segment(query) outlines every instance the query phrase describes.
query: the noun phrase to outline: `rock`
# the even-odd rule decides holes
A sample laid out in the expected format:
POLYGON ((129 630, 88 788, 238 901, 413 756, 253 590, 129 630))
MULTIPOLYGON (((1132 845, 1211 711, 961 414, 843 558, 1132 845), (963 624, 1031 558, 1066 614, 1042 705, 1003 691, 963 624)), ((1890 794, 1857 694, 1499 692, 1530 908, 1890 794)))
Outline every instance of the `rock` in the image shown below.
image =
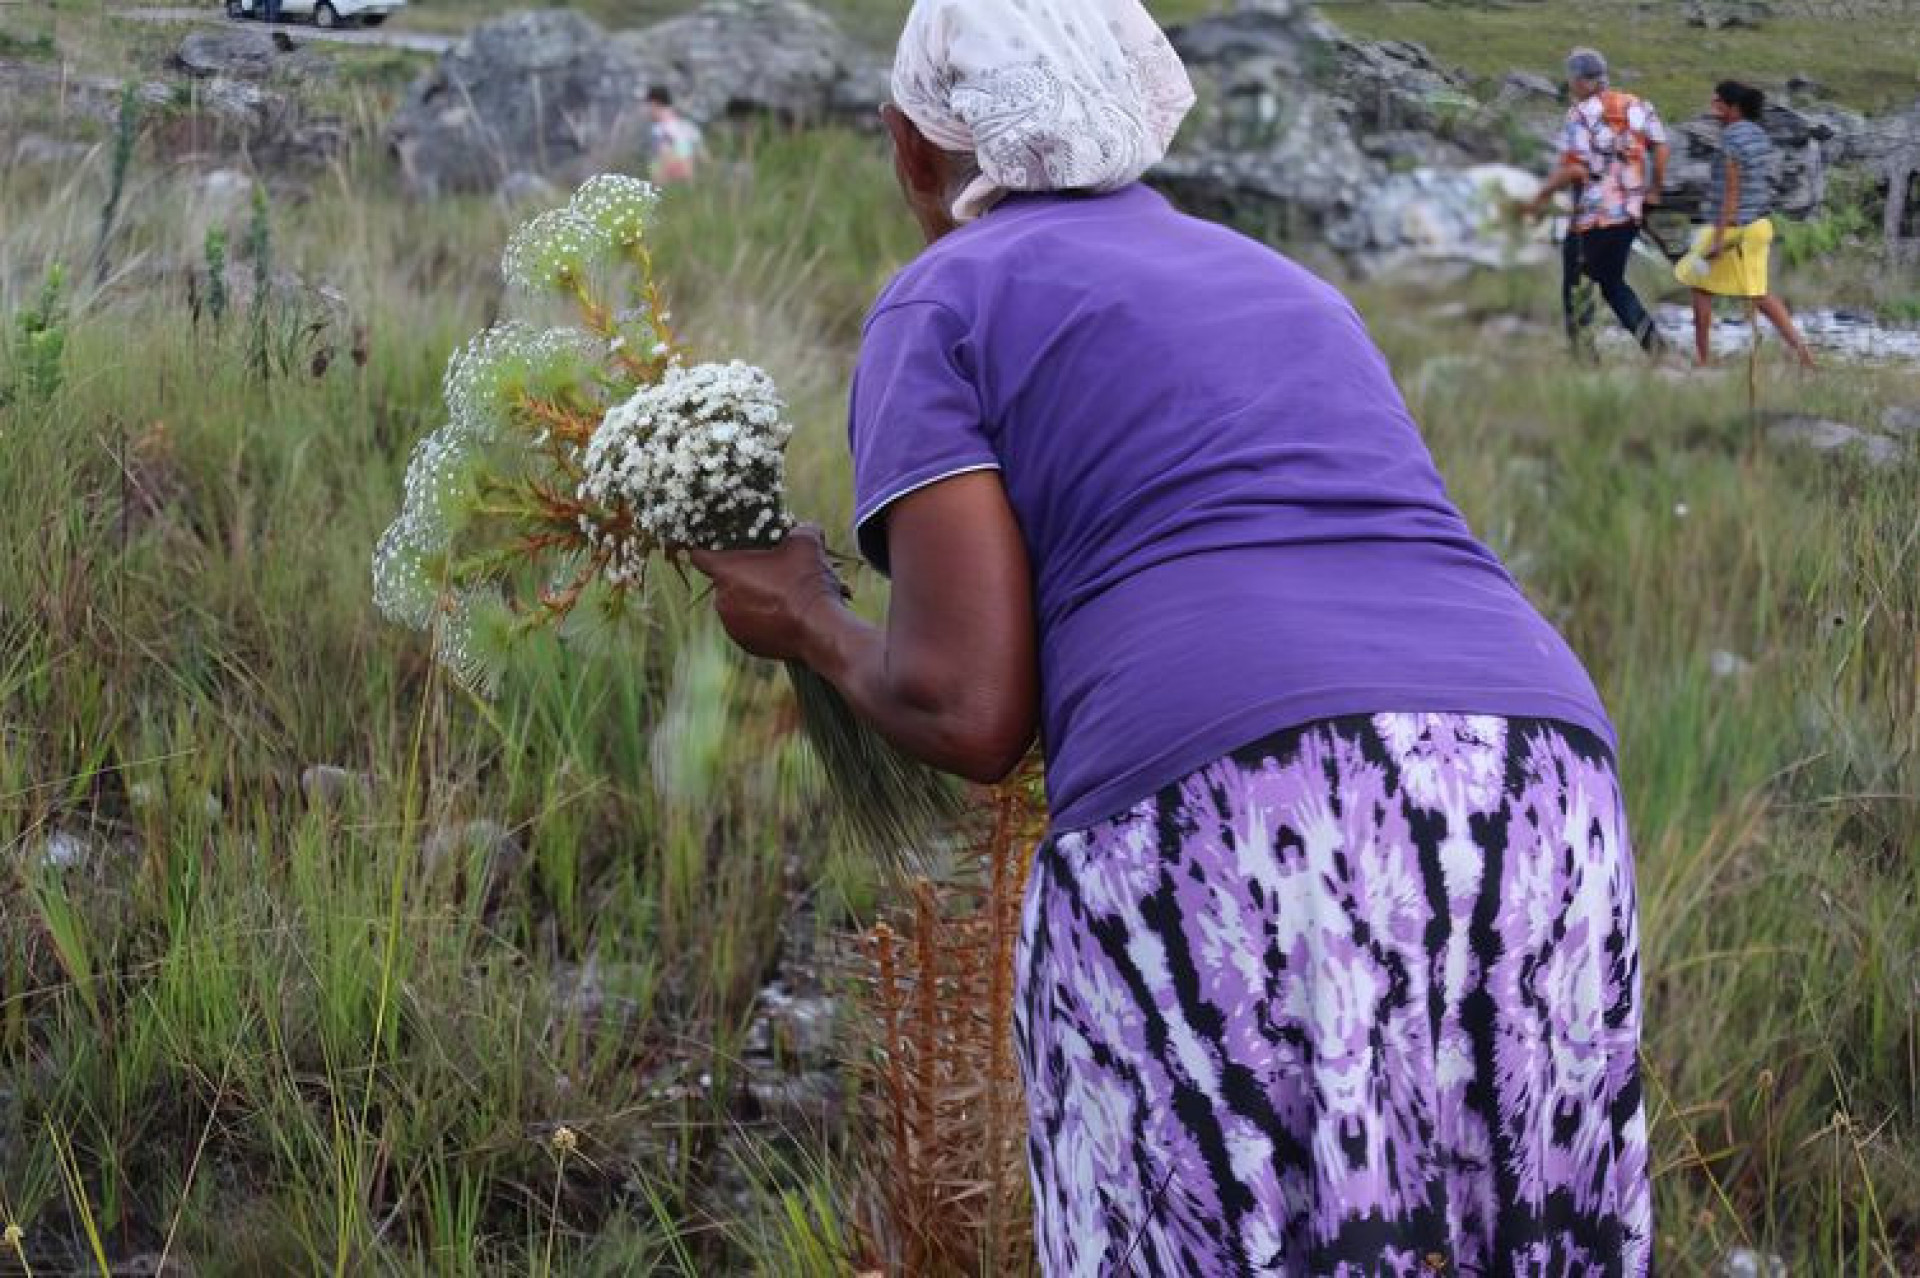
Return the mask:
POLYGON ((332 60, 314 50, 297 47, 282 33, 247 27, 200 28, 187 35, 173 57, 174 64, 191 77, 204 79, 218 77, 264 80, 270 77, 297 81, 332 77, 336 69, 332 60))
POLYGON ((85 143, 54 138, 38 133, 24 133, 14 142, 11 163, 22 166, 45 165, 65 168, 78 164, 90 154, 93 148, 85 143))
POLYGON ((518 872, 525 860, 525 849, 504 825, 488 818, 438 826, 429 832, 422 844, 421 853, 426 875, 431 877, 450 870, 470 889, 491 900, 518 872))
POLYGON ((676 105, 696 119, 713 121, 728 116, 763 114, 793 122, 818 121, 841 109, 871 109, 891 95, 880 78, 888 69, 868 52, 851 42, 828 15, 799 0, 712 0, 696 10, 645 29, 613 37, 639 61, 657 69, 657 80, 674 92, 676 105))
POLYGON ((512 211, 558 204, 564 202, 563 192, 554 183, 536 174, 517 170, 505 177, 495 194, 496 200, 505 208, 512 211))
POLYGON ((269 32, 260 28, 233 27, 196 29, 184 38, 173 59, 182 71, 193 77, 234 76, 263 79, 272 72, 281 52, 269 32))
POLYGON ((1722 1259, 1717 1272, 1721 1278, 1788 1278, 1790 1270, 1786 1261, 1779 1256, 1746 1248, 1735 1248, 1722 1259))
POLYGON ((796 1075, 768 1076, 751 1072, 747 1084, 747 1092, 763 1119, 784 1130, 798 1132, 817 1132, 831 1129, 838 1125, 842 1112, 843 1086, 837 1073, 822 1070, 796 1075))
POLYGON ((1899 463, 1905 451, 1896 440, 1832 420, 1784 414, 1772 421, 1766 432, 1768 441, 1778 446, 1803 448, 1825 455, 1856 453, 1873 466, 1890 466, 1899 463))
POLYGON ((1683 6, 1683 14, 1688 25, 1714 30, 1733 28, 1758 28, 1772 15, 1771 5, 1764 0, 1687 0, 1683 6))
POLYGON ((651 80, 650 72, 588 19, 567 9, 519 13, 481 24, 410 87, 405 101, 388 125, 387 138, 401 165, 405 181, 417 193, 496 189, 515 170, 549 173, 581 170, 597 156, 623 144, 636 154, 644 134, 640 101, 651 80))
POLYGON ((515 171, 571 180, 594 166, 642 161, 649 137, 643 97, 653 85, 670 89, 683 112, 699 121, 760 112, 799 122, 870 106, 884 90, 884 77, 872 59, 844 37, 829 17, 798 0, 713 0, 698 10, 644 29, 610 35, 583 16, 564 9, 521 13, 481 24, 414 83, 386 131, 410 188, 423 195, 444 190, 498 190, 515 171))
MULTIPOLYGON (((371 801, 373 789, 372 776, 333 765, 320 764, 307 767, 300 774, 299 787, 310 807, 335 811, 353 805, 365 806, 371 801)), ((436 849, 427 855, 444 855, 444 849, 436 849)))
POLYGON ((196 1271, 190 1263, 177 1254, 139 1253, 124 1261, 114 1264, 110 1271, 110 1278, 194 1278, 196 1271))
MULTIPOLYGON (((627 995, 609 992, 607 976, 596 954, 578 969, 562 967, 556 971, 554 1009, 567 1021, 577 1021, 583 1033, 590 1039, 604 1033, 623 1035, 643 1019, 643 1009, 639 1000, 627 995)), ((633 989, 640 988, 651 979, 616 967, 611 974, 614 983, 633 989)))
POLYGON ((1893 435, 1901 437, 1920 437, 1920 403, 1911 405, 1890 405, 1883 410, 1880 421, 1881 428, 1893 435))
POLYGON ((1482 109, 1422 46, 1405 42, 1373 43, 1352 38, 1300 4, 1247 5, 1172 29, 1168 34, 1196 83, 1201 102, 1175 151, 1151 176, 1186 208, 1257 231, 1286 235, 1318 231, 1353 216, 1395 166, 1412 160, 1429 166, 1451 163, 1463 167, 1500 153, 1505 140, 1473 125, 1482 109))
POLYGON ((1384 131, 1411 129, 1447 136, 1462 130, 1479 106, 1457 78, 1443 68, 1423 46, 1409 41, 1368 42, 1330 28, 1320 27, 1324 59, 1330 51, 1334 69, 1326 84, 1331 93, 1352 106, 1354 122, 1363 135, 1384 131))
MULTIPOLYGON (((124 82, 111 77, 73 74, 69 66, 6 61, 0 58, 0 122, 22 118, 21 109, 59 101, 64 119, 82 119, 111 130, 118 121, 124 82)), ((143 109, 167 109, 175 103, 174 85, 163 81, 136 82, 134 96, 143 109)))
POLYGON ((1501 94, 1519 100, 1524 98, 1559 108, 1563 101, 1561 87, 1549 77, 1535 73, 1522 71, 1512 71, 1502 78, 1501 94))
POLYGON ((743 1050, 750 1056, 763 1056, 793 1071, 824 1067, 832 1062, 838 1007, 836 999, 823 994, 793 995, 774 985, 760 991, 756 1018, 749 1028, 743 1050))
POLYGON ((1196 84, 1201 100, 1173 153, 1153 172, 1153 179, 1190 210, 1246 227, 1284 233, 1315 229, 1353 210, 1366 187, 1385 173, 1385 165, 1361 149, 1344 104, 1315 86, 1309 70, 1319 27, 1286 7, 1238 9, 1171 30, 1169 35, 1196 84))
POLYGON ((1353 212, 1331 223, 1326 231, 1327 242, 1371 273, 1449 262, 1491 267, 1538 264, 1554 254, 1543 224, 1524 224, 1504 216, 1504 207, 1531 197, 1539 187, 1539 177, 1506 165, 1480 165, 1461 168, 1425 168, 1386 177, 1375 185, 1353 212))
POLYGON ((218 122, 236 130, 252 133, 267 129, 276 116, 292 113, 293 105, 284 95, 271 91, 251 81, 220 76, 208 80, 198 95, 198 104, 218 122))
POLYGON ((1752 663, 1747 659, 1732 651, 1716 649, 1708 654, 1708 670, 1715 678, 1726 679, 1741 676, 1751 671, 1752 663))
POLYGON ((41 841, 32 858, 34 864, 37 868, 63 870, 70 869, 83 865, 90 857, 93 850, 91 844, 82 836, 66 830, 55 830, 41 841))

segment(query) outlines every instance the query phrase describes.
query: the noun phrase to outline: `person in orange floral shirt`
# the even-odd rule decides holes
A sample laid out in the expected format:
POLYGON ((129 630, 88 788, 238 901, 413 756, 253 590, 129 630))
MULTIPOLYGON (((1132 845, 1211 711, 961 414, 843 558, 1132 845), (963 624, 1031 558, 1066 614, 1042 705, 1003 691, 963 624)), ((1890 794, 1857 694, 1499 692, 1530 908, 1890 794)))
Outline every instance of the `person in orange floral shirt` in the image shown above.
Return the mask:
POLYGON ((1537 217, 1557 192, 1572 188, 1575 209, 1563 247, 1563 300, 1569 337, 1578 347, 1584 323, 1578 296, 1583 277, 1595 283, 1622 325, 1651 356, 1659 354, 1663 345, 1651 317, 1626 280, 1626 268, 1647 207, 1659 202, 1669 155, 1666 131, 1654 106, 1643 98, 1611 89, 1605 57, 1593 49, 1576 49, 1566 62, 1573 102, 1562 130, 1560 162, 1528 208, 1537 217))

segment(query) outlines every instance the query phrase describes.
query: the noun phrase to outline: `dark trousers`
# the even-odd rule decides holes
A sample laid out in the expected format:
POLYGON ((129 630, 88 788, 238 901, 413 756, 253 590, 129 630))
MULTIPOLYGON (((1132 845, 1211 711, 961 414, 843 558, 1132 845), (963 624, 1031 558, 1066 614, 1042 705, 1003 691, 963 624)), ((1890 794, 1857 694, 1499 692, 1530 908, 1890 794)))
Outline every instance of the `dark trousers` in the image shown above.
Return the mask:
POLYGON ((1634 224, 1568 233, 1563 243, 1563 305, 1568 336, 1578 349, 1583 331, 1594 317, 1583 308, 1579 285, 1583 276, 1596 284, 1620 323, 1650 355, 1660 348, 1659 334, 1648 312, 1626 280, 1627 265, 1640 228, 1634 224))
POLYGON ((268 23, 278 23, 281 19, 282 0, 263 0, 263 16, 268 23))

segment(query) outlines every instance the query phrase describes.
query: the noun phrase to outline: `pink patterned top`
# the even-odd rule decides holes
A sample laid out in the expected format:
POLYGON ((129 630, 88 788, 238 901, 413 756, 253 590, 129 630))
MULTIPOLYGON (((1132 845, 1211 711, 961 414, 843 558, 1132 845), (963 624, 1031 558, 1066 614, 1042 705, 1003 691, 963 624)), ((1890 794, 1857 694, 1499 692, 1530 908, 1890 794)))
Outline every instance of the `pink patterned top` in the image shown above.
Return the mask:
POLYGON ((1650 149, 1668 142, 1665 128, 1652 104, 1636 96, 1609 90, 1589 97, 1570 108, 1561 135, 1562 162, 1581 164, 1591 179, 1576 189, 1573 230, 1577 232, 1641 222, 1651 175, 1650 149))

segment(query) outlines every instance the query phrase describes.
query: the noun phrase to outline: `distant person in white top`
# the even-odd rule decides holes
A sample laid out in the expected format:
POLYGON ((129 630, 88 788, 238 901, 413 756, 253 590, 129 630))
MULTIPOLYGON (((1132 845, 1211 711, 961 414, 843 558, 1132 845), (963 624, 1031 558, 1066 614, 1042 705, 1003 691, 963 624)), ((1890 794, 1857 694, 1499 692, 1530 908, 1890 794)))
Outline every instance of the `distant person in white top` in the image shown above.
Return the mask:
POLYGON ((651 123, 651 178, 658 186, 686 182, 694 177, 703 154, 703 141, 699 127, 679 113, 674 107, 671 93, 663 87, 656 86, 648 90, 647 100, 651 123))

